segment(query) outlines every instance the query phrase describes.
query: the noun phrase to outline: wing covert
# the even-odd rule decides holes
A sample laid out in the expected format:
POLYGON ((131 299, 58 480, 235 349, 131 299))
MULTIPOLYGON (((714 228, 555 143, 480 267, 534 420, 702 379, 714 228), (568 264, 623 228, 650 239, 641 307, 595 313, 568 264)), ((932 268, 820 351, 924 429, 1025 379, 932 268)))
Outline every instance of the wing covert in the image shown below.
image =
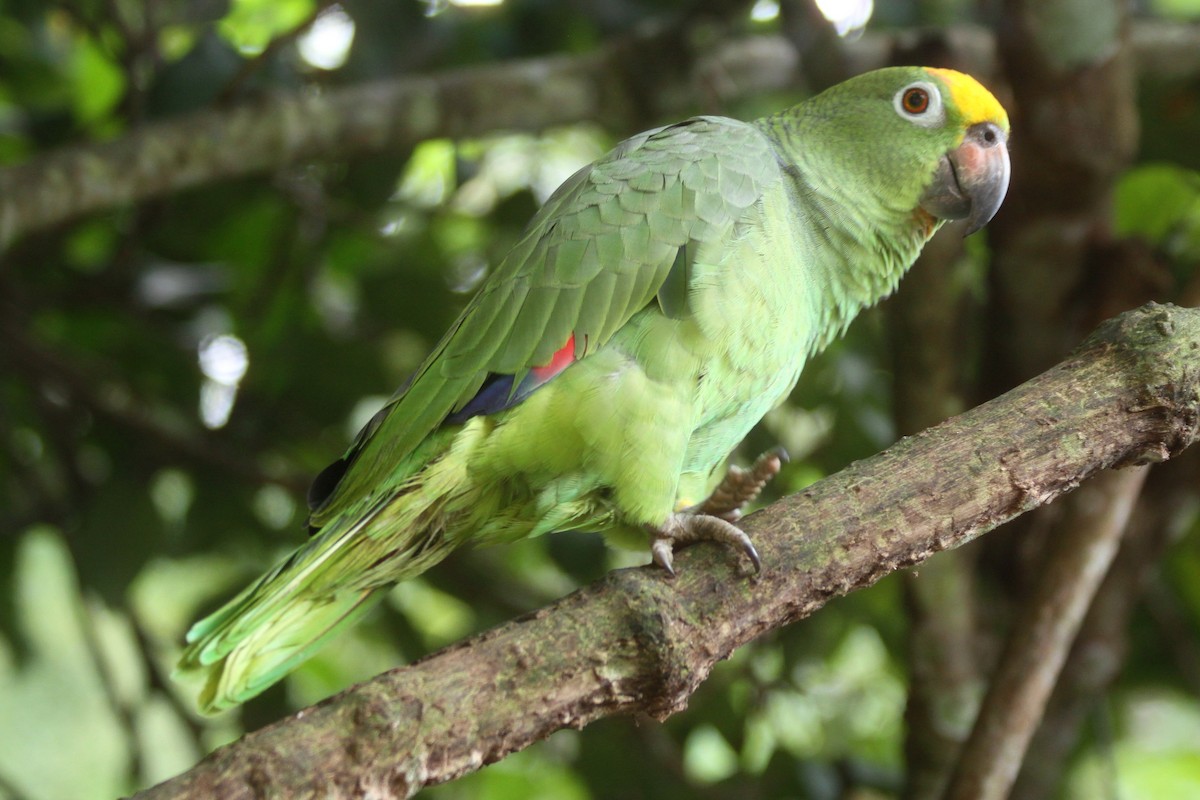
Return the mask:
POLYGON ((574 335, 576 360, 605 343, 630 317, 653 300, 675 266, 682 247, 689 258, 701 243, 715 244, 780 175, 777 159, 767 139, 753 125, 719 117, 699 117, 632 137, 593 164, 576 172, 550 197, 529 224, 524 235, 491 274, 415 374, 361 432, 348 452, 309 500, 313 508, 311 523, 315 528, 377 491, 387 491, 399 480, 402 461, 450 415, 463 408, 492 375, 520 375, 547 362, 574 335))

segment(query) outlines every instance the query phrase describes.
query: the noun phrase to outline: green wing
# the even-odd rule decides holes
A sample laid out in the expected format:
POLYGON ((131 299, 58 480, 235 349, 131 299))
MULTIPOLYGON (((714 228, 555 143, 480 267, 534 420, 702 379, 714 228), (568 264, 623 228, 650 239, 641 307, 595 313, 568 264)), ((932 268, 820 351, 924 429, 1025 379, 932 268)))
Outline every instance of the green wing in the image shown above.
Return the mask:
POLYGON ((743 212, 760 198, 765 188, 779 180, 780 164, 766 137, 750 124, 717 117, 700 117, 631 137, 595 163, 576 172, 549 199, 531 221, 520 241, 489 277, 407 385, 365 427, 340 464, 349 467, 315 493, 314 528, 361 505, 365 498, 385 494, 402 478, 404 460, 450 414, 467 404, 490 374, 522 376, 532 367, 546 364, 573 334, 577 360, 603 345, 631 316, 658 297, 665 313, 675 315, 686 301, 686 278, 690 261, 701 247, 722 244, 743 212))

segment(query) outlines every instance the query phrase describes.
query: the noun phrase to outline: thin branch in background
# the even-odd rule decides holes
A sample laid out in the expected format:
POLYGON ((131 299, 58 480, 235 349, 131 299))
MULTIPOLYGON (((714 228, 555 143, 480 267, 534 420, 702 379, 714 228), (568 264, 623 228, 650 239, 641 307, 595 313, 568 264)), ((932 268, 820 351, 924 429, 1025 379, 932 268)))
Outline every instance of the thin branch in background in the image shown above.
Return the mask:
MULTIPOLYGON (((966 740, 984 685, 977 656, 980 627, 976 609, 974 572, 976 549, 962 548, 944 553, 903 576, 904 605, 908 620, 906 643, 908 671, 908 697, 905 712, 905 800, 933 800, 941 795, 962 743, 966 740)), ((934 425, 962 410, 966 404, 962 395, 963 333, 968 301, 965 282, 958 275, 965 255, 961 231, 952 225, 931 239, 906 278, 905 290, 886 301, 893 376, 893 414, 899 435, 910 435, 934 425)), ((937 53, 900 53, 900 59, 940 65, 937 53)))
POLYGON ((113 376, 101 376, 73 363, 61 354, 32 339, 16 322, 14 313, 0 314, 0 338, 12 363, 28 375, 32 385, 47 381, 60 385, 76 400, 98 415, 106 418, 136 433, 146 441, 158 445, 164 452, 225 470, 257 485, 272 484, 281 486, 296 494, 306 491, 309 479, 297 470, 265 470, 252 459, 206 440, 194 426, 185 426, 179 420, 165 421, 154 414, 149 404, 137 399, 137 393, 125 385, 120 392, 101 392, 98 387, 119 385, 113 376), (113 397, 134 398, 128 401, 115 401, 113 397))
POLYGON ((272 320, 274 308, 287 303, 294 294, 303 294, 322 265, 322 246, 330 229, 329 210, 324 185, 304 175, 302 170, 285 170, 277 183, 281 197, 287 201, 286 220, 279 223, 275 231, 267 263, 244 305, 236 309, 238 318, 246 320, 249 326, 257 326, 259 331, 272 320), (292 179, 288 172, 300 173, 292 179))
MULTIPOLYGON (((60 505, 56 500, 55 493, 45 477, 44 466, 40 458, 19 451, 17 433, 18 427, 6 405, 0 402, 0 453, 10 470, 10 475, 17 488, 15 495, 20 497, 20 501, 12 506, 0 504, 4 511, 0 515, 0 536, 11 535, 38 521, 57 521, 60 505)), ((8 370, 5 356, 7 349, 0 349, 0 369, 8 370)))
POLYGON ((906 778, 903 796, 908 800, 934 800, 944 789, 960 749, 969 734, 972 717, 985 684, 978 668, 975 638, 977 622, 972 553, 962 548, 941 554, 918 570, 904 574, 904 599, 909 621, 907 641, 909 689, 905 713, 905 746, 906 778))
POLYGON ((78 623, 83 634, 84 644, 100 683, 104 699, 112 718, 123 733, 130 745, 126 750, 128 754, 128 774, 135 778, 142 772, 143 756, 142 749, 134 745, 138 740, 135 710, 120 695, 118 691, 119 677, 114 674, 99 638, 93 616, 98 612, 82 597, 83 601, 76 606, 80 617, 78 623))
POLYGON ((780 4, 780 18, 783 34, 796 50, 807 87, 815 92, 822 90, 853 76, 847 53, 848 42, 839 36, 832 22, 827 19, 813 0, 783 0, 780 4))
POLYGON ((178 684, 173 683, 161 667, 161 660, 155 656, 156 645, 146 630, 134 608, 126 603, 122 612, 132 627, 147 676, 150 693, 158 692, 174 710, 178 718, 185 724, 198 748, 203 748, 203 736, 207 728, 199 719, 194 709, 188 707, 181 698, 178 684))
POLYGON ((745 800, 744 786, 726 785, 732 782, 712 783, 698 783, 690 777, 684 763, 684 754, 675 738, 661 725, 654 725, 631 719, 626 722, 630 729, 630 736, 640 745, 639 750, 652 760, 658 772, 672 776, 679 785, 687 787, 689 797, 699 800, 745 800))
POLYGON ((90 485, 83 475, 76 454, 76 438, 78 430, 78 418, 70 407, 70 398, 63 396, 61 383, 50 381, 39 386, 42 390, 33 394, 31 398, 34 413, 41 423, 39 427, 41 439, 48 445, 44 451, 43 466, 49 466, 53 481, 60 489, 60 501, 64 507, 82 504, 90 495, 90 485), (57 395, 52 402, 47 389, 57 395))
MULTIPOLYGON (((707 83, 697 76, 715 68, 729 77, 727 101, 761 92, 794 88, 797 78, 797 53, 781 35, 752 36, 730 42, 681 67, 678 75, 665 77, 637 68, 645 56, 680 38, 679 31, 656 31, 618 39, 588 55, 544 57, 331 89, 323 93, 280 94, 224 109, 199 112, 143 126, 113 141, 69 146, 0 170, 0 250, 17 238, 83 216, 216 181, 262 172, 307 159, 338 160, 369 153, 402 152, 427 139, 472 137, 499 130, 532 131, 589 120, 602 120, 617 134, 647 127, 646 115, 662 120, 688 112, 701 100, 707 83), (630 108, 640 108, 644 113, 631 117, 630 108), (505 103, 489 102, 502 95, 505 103)), ((1193 63, 1200 48, 1200 28, 1138 22, 1137 54, 1147 68, 1177 70, 1178 63, 1193 63)), ((945 37, 954 58, 975 72, 988 75, 994 62, 994 42, 976 27, 948 28, 945 37)), ((846 46, 853 71, 861 71, 885 65, 899 33, 869 33, 846 46)))
POLYGON ((117 0, 105 0, 104 5, 110 20, 116 28, 125 45, 119 61, 126 79, 126 91, 122 101, 126 119, 134 126, 144 122, 147 91, 153 71, 161 61, 161 54, 159 50, 159 32, 155 17, 159 4, 154 0, 139 4, 123 4, 117 0), (128 8, 130 13, 140 15, 140 24, 136 27, 130 23, 126 16, 128 8))
POLYGON ((1010 796, 1022 800, 1046 800, 1059 796, 1063 779, 1088 721, 1097 713, 1098 704, 1104 704, 1128 657, 1130 622, 1146 587, 1155 587, 1155 566, 1181 530, 1180 520, 1188 514, 1200 453, 1193 453, 1154 468, 1149 475, 1117 555, 1093 601, 1057 683, 1038 730, 1028 749, 1038 757, 1026 758, 1010 796))
POLYGON ((1115 753, 1115 739, 1114 728, 1111 710, 1104 698, 1100 698, 1094 714, 1096 733, 1104 771, 1105 800, 1121 800, 1119 786, 1119 771, 1117 765, 1115 753))
POLYGON ((1048 544, 1045 566, 1034 590, 1016 622, 973 729, 943 797, 947 800, 1003 800, 1008 797, 1031 739, 1085 615, 1118 550, 1120 540, 1140 492, 1148 467, 1143 466, 1102 474, 1080 490, 1071 506, 1075 516, 1058 527, 1055 541, 1048 544))

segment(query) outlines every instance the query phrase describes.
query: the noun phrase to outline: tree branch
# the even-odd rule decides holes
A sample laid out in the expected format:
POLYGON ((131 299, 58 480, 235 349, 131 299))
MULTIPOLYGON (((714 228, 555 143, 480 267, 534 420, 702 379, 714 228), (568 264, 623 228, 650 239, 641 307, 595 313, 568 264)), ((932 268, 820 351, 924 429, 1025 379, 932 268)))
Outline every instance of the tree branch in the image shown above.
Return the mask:
POLYGON ((746 519, 767 567, 757 579, 738 574, 727 549, 694 547, 679 555, 676 581, 651 568, 620 570, 546 608, 374 679, 224 747, 187 773, 137 795, 144 800, 210 797, 407 797, 423 786, 448 781, 530 745, 562 727, 580 728, 599 718, 620 713, 641 713, 662 719, 682 709, 716 662, 753 638, 817 611, 827 601, 972 538, 1057 497, 1103 469, 1169 459, 1200 436, 1200 311, 1152 304, 1106 323, 1066 361, 997 399, 898 444, 746 519))
POLYGON ((161 412, 116 377, 116 369, 106 374, 78 363, 33 338, 20 324, 7 306, 0 309, 0 342, 5 348, 0 354, 0 366, 10 360, 13 370, 28 377, 31 382, 41 381, 60 387, 89 410, 120 425, 174 457, 184 456, 197 463, 208 464, 227 471, 257 485, 277 484, 300 496, 307 491, 309 476, 289 467, 265 469, 253 459, 204 437, 187 421, 161 412))
MULTIPOLYGON (((1179 534, 1194 497, 1193 489, 1200 481, 1197 470, 1199 451, 1193 449, 1185 456, 1154 468, 1122 539, 1121 548, 1093 600, 1048 703, 1039 728, 1028 748, 1039 757, 1025 759, 1010 796, 1024 800, 1045 800, 1056 796, 1088 718, 1107 702, 1105 698, 1125 664, 1129 649, 1130 619, 1145 594, 1148 602, 1160 583, 1150 580, 1163 554, 1179 534)), ((1180 665, 1179 674, 1186 680, 1200 678, 1200 659, 1193 664, 1180 665)), ((1191 644, 1190 636, 1179 637, 1176 632, 1163 632, 1164 641, 1191 644)), ((1200 683, 1193 683, 1193 691, 1200 692, 1200 683)))
POLYGON ((1086 613, 1117 552, 1124 531, 1143 484, 1148 467, 1142 466, 1118 472, 1105 473, 1079 491, 1093 501, 1071 504, 1072 517, 1060 530, 1037 584, 1013 630, 974 727, 943 796, 945 800, 1003 800, 1008 797, 1026 751, 1086 613))
MULTIPOLYGON (((623 38, 588 55, 544 57, 334 89, 275 95, 234 108, 207 110, 143 126, 113 141, 69 146, 0 171, 0 251, 21 236, 86 215, 207 183, 266 171, 307 159, 340 159, 384 151, 402 152, 427 138, 479 136, 496 130, 527 131, 597 119, 620 133, 673 117, 749 94, 795 87, 798 58, 783 36, 749 36, 698 49, 689 43, 688 30, 668 27, 623 38)), ((1146 23, 1138 27, 1135 42, 1141 66, 1175 76, 1184 64, 1196 65, 1200 44, 1200 27, 1146 23)), ((995 44, 982 28, 960 27, 945 31, 947 49, 954 60, 981 74, 992 73, 995 44)), ((850 69, 857 72, 885 65, 895 44, 912 33, 869 34, 845 46, 850 69)))

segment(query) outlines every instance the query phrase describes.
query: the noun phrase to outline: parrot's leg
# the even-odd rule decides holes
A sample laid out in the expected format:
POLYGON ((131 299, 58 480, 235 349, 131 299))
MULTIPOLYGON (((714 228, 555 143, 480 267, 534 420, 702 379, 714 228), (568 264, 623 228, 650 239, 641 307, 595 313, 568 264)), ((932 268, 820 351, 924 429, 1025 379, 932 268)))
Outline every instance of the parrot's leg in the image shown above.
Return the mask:
POLYGON ((672 561, 674 546, 699 541, 713 541, 728 544, 738 548, 748 556, 756 572, 761 572, 761 560, 748 535, 732 523, 741 518, 745 506, 754 500, 765 486, 777 475, 788 458, 786 451, 780 446, 760 455, 750 468, 731 466, 726 475, 706 500, 697 505, 671 515, 662 527, 648 527, 653 539, 651 548, 653 561, 674 576, 672 561))
POLYGON ((745 469, 731 464, 726 475, 705 501, 688 511, 713 516, 729 522, 736 522, 743 514, 744 509, 779 472, 788 459, 787 451, 780 445, 760 455, 751 467, 745 469))
POLYGON ((661 527, 648 526, 648 530, 653 538, 651 549, 653 562, 663 568, 670 576, 674 577, 673 560, 673 549, 677 545, 701 541, 711 541, 725 543, 741 549, 751 561, 756 572, 761 572, 761 560, 747 534, 731 523, 718 517, 705 514, 684 511, 672 514, 661 527))

